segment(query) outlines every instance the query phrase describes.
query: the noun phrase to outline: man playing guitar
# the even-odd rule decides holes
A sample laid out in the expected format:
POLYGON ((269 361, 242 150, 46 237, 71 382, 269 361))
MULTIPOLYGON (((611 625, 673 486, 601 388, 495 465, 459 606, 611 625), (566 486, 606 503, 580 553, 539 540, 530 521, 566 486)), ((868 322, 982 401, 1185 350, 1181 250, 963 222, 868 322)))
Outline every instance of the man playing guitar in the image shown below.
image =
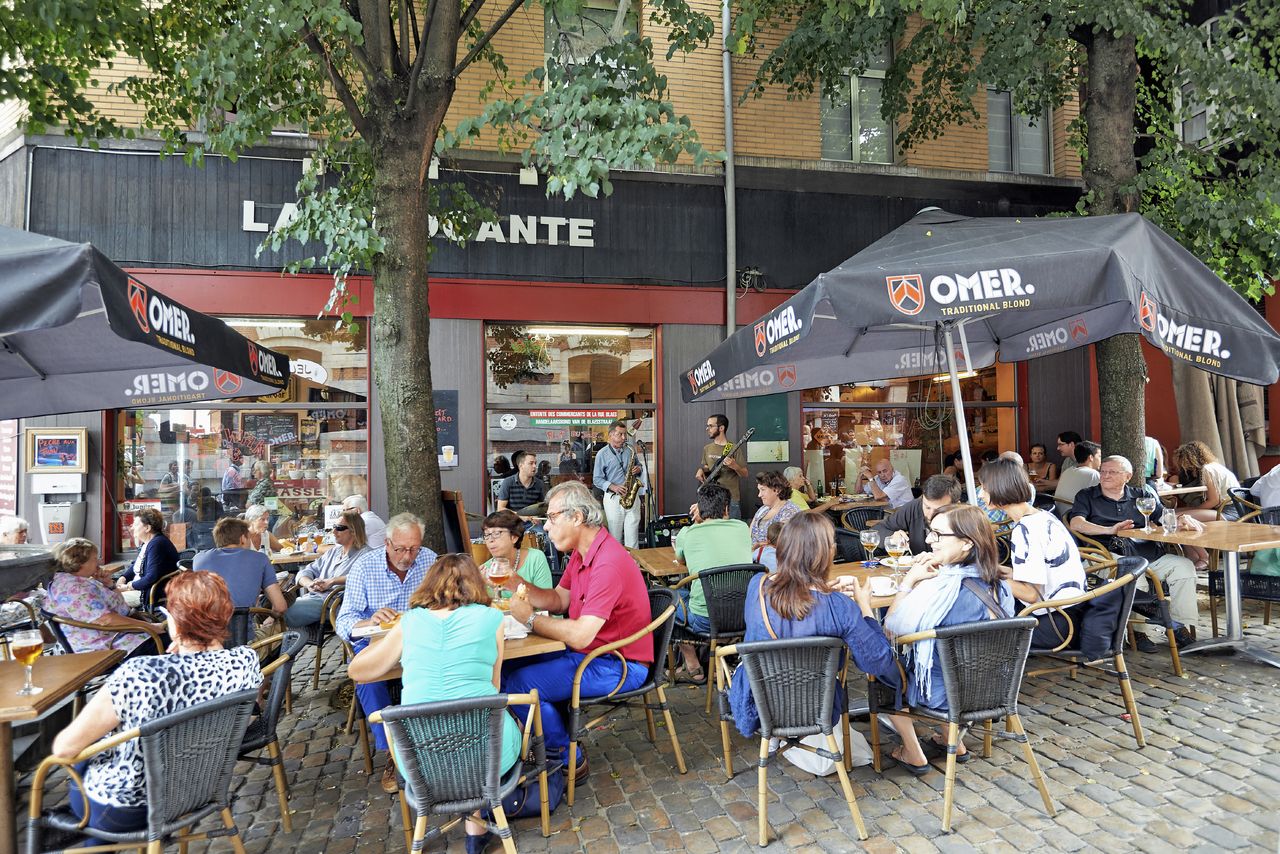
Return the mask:
POLYGON ((705 481, 708 472, 724 457, 724 464, 714 480, 730 492, 729 518, 741 518, 740 493, 740 479, 747 474, 747 467, 736 460, 731 451, 726 457, 728 417, 723 414, 717 414, 707 418, 706 427, 709 440, 702 450, 701 464, 695 475, 700 483, 705 481))

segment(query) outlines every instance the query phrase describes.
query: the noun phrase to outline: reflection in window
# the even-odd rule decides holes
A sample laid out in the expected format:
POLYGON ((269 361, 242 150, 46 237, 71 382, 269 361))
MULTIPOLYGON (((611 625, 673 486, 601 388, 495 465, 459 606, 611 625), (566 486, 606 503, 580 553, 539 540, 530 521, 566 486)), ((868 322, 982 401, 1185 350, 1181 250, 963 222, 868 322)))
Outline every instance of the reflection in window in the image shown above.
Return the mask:
MULTIPOLYGON (((558 51, 562 60, 570 65, 579 63, 610 43, 610 33, 618 13, 618 0, 585 0, 577 11, 557 11, 548 7, 545 11, 544 40, 544 54, 549 57, 558 51)), ((617 38, 636 31, 638 18, 637 3, 628 2, 621 30, 617 38)))
POLYGON ((993 90, 987 90, 987 114, 989 145, 989 170, 995 172, 1009 172, 1021 174, 1050 174, 1050 111, 1046 108, 1042 114, 1034 117, 1013 112, 1011 93, 993 90))
POLYGON ((822 98, 821 114, 822 158, 858 162, 893 163, 892 126, 881 114, 882 90, 886 71, 890 63, 890 53, 887 47, 870 62, 860 76, 845 76, 839 96, 822 98))
POLYGON ((287 355, 291 361, 290 383, 277 394, 242 400, 263 403, 364 403, 367 399, 369 376, 366 330, 362 324, 353 330, 344 324, 336 324, 332 319, 224 318, 224 322, 253 341, 287 355))
POLYGON ((489 324, 486 329, 487 398, 488 403, 540 404, 634 404, 653 402, 653 374, 654 338, 652 329, 635 327, 533 326, 506 324, 489 324))

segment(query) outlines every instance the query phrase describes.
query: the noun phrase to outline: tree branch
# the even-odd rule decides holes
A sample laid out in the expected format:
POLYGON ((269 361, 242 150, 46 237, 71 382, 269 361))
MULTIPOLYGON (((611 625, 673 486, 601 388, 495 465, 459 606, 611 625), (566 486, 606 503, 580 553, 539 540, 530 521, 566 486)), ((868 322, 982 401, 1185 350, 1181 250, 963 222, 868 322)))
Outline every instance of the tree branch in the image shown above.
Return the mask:
POLYGON ((470 25, 475 19, 487 1, 488 0, 473 0, 460 20, 459 32, 465 33, 470 25))
POLYGON ((349 115, 357 132, 367 140, 371 127, 367 119, 361 111, 357 101, 347 81, 333 63, 332 58, 308 23, 304 21, 302 35, 304 43, 320 60, 324 66, 337 96, 349 115))
MULTIPOLYGON (((414 62, 409 75, 408 98, 408 104, 412 105, 415 101, 418 83, 428 51, 429 37, 431 26, 431 21, 439 6, 439 0, 426 0, 427 5, 424 11, 420 37, 414 62)), ((415 35, 419 32, 415 26, 415 35)))
POLYGON ((364 42, 368 49, 369 59, 381 75, 389 76, 391 72, 391 57, 390 44, 392 33, 389 7, 384 0, 357 0, 363 25, 364 42))
POLYGON ((523 4, 526 0, 512 0, 505 11, 501 14, 495 22, 481 37, 469 52, 457 65, 452 72, 452 77, 456 78, 461 74, 523 4))

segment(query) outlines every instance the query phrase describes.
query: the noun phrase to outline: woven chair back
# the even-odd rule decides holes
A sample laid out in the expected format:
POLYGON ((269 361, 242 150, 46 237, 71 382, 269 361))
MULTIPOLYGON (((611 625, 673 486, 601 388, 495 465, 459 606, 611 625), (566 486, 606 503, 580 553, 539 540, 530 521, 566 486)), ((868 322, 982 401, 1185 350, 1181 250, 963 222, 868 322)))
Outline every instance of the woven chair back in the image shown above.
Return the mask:
POLYGON ((226 695, 141 724, 139 744, 144 764, 149 837, 153 839, 176 830, 179 819, 195 811, 226 808, 230 802, 230 782, 257 696, 257 689, 226 695))
POLYGON ((839 564, 865 561, 867 557, 861 542, 859 533, 838 527, 835 531, 836 539, 836 554, 834 562, 839 564))
POLYGON ((278 723, 281 710, 289 690, 292 667, 297 657, 306 644, 306 634, 297 630, 289 630, 284 633, 280 643, 280 653, 289 657, 270 675, 272 680, 260 720, 267 733, 273 733, 278 723))
POLYGON ((1017 713, 1017 701, 1033 631, 1038 622, 1034 617, 973 622, 937 628, 935 654, 941 662, 950 720, 960 723, 1000 719, 1017 713))
POLYGON ((867 527, 867 522, 878 521, 883 518, 884 512, 882 508, 855 507, 844 512, 840 518, 841 528, 854 532, 855 536, 867 527))
POLYGON ((1231 506, 1230 510, 1234 511, 1234 518, 1238 519, 1260 507, 1248 487, 1230 487, 1227 491, 1231 506))
MULTIPOLYGON (((471 802, 492 801, 499 791, 502 739, 508 701, 505 693, 488 696, 384 708, 381 715, 402 763, 401 771, 410 782, 414 809, 420 815, 430 812, 433 806, 441 804, 464 805, 471 802)), ((469 807, 457 806, 459 811, 469 807)))
MULTIPOLYGON (((674 611, 653 633, 654 661, 650 669, 650 679, 658 686, 666 683, 666 660, 675 624, 674 611)), ((676 592, 666 588, 650 588, 648 592, 651 612, 651 621, 656 619, 669 607, 673 607, 678 599, 676 592)))
POLYGON ((42 608, 40 612, 43 627, 48 635, 52 635, 52 641, 56 649, 56 653, 62 655, 69 655, 75 653, 66 636, 58 615, 42 608))
MULTIPOLYGON (((1119 654, 1123 650, 1126 639, 1128 623, 1137 593, 1137 579, 1145 574, 1148 564, 1146 559, 1139 557, 1122 557, 1118 559, 1114 577, 1118 579, 1128 575, 1134 577, 1134 582, 1125 585, 1107 595, 1122 595, 1122 602, 1107 650, 1103 655, 1109 657, 1119 654)), ((1079 633, 1080 629, 1078 625, 1075 630, 1079 633)))
POLYGON ((804 637, 736 644, 760 716, 762 737, 799 737, 832 731, 831 716, 840 664, 845 647, 843 639, 826 637, 804 637))
POLYGON ((762 564, 750 563, 711 568, 700 572, 693 584, 702 584, 707 607, 712 637, 731 637, 741 635, 745 630, 744 610, 749 582, 756 575, 767 571, 762 564))

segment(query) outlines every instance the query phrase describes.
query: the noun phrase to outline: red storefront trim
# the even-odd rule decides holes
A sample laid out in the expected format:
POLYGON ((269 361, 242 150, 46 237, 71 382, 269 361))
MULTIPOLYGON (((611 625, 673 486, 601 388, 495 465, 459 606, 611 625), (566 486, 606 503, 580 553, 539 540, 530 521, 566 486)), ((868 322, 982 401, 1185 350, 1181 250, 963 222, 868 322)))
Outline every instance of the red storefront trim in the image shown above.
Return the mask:
MULTIPOLYGON (((429 283, 431 315, 438 318, 551 322, 608 322, 652 326, 667 323, 724 324, 724 289, 716 287, 699 287, 432 278, 429 283)), ((333 280, 322 274, 287 275, 269 271, 216 271, 133 268, 129 272, 167 295, 205 313, 244 316, 307 316, 323 313, 333 280)), ((795 292, 775 290, 764 293, 749 292, 737 301, 737 314, 742 324, 768 313, 795 292)), ((368 317, 373 311, 372 280, 366 276, 351 277, 347 286, 358 302, 348 307, 355 316, 368 317)))

